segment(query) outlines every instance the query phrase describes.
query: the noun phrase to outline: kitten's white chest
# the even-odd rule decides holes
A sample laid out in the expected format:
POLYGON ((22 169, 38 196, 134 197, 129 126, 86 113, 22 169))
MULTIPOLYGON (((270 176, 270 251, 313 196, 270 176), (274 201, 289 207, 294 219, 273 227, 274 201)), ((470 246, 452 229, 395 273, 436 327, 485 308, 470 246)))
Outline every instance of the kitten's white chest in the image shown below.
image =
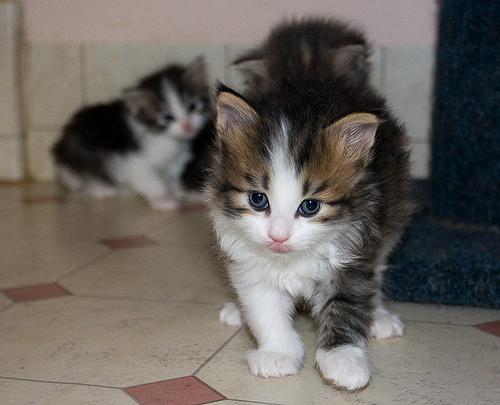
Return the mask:
POLYGON ((178 159, 180 154, 183 152, 183 143, 163 135, 149 135, 143 139, 141 143, 142 149, 140 153, 141 156, 147 163, 156 168, 162 168, 178 159))

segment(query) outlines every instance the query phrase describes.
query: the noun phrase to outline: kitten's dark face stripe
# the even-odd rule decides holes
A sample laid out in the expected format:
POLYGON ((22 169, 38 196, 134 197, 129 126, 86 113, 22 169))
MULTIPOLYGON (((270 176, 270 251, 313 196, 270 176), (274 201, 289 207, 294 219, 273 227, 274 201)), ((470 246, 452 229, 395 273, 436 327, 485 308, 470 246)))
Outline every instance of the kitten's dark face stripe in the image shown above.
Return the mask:
POLYGON ((307 196, 309 192, 310 186, 311 186, 309 181, 307 180, 305 180, 303 184, 302 194, 303 196, 307 196))

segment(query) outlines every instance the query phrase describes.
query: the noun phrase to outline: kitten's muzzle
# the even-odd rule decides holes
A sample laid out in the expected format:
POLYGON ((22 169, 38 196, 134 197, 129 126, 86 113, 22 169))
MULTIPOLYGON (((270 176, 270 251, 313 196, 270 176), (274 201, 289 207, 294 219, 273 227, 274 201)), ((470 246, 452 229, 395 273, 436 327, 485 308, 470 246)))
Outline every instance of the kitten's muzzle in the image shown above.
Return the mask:
POLYGON ((290 247, 283 242, 277 241, 275 241, 270 244, 270 246, 271 250, 276 253, 288 253, 291 249, 290 247))

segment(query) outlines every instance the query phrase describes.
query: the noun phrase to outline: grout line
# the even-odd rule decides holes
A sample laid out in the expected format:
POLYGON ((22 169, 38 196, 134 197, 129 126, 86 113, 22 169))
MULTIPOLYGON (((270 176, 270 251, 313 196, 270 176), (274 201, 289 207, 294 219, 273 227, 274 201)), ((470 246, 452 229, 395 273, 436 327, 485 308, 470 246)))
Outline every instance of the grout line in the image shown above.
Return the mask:
POLYGON ((271 405, 283 405, 285 404, 272 402, 267 402, 248 400, 233 398, 231 398, 228 400, 235 401, 246 403, 254 404, 271 405))
POLYGON ((84 386, 102 388, 121 390, 121 387, 101 385, 95 384, 82 383, 72 382, 52 381, 48 380, 43 380, 24 378, 23 378, 0 376, 0 379, 5 379, 9 380, 22 381, 42 383, 51 384, 60 384, 69 385, 84 386))
POLYGON ((428 321, 416 320, 402 319, 404 323, 415 323, 424 324, 439 325, 444 326, 465 327, 473 327, 476 325, 474 324, 459 324, 447 322, 428 321))
POLYGON ((160 303, 169 304, 184 304, 199 305, 215 307, 220 307, 220 304, 208 303, 202 303, 190 301, 175 301, 163 299, 152 299, 136 297, 111 296, 86 294, 72 293, 72 296, 80 298, 96 299, 125 301, 140 302, 160 303))
POLYGON ((106 251, 99 255, 80 265, 61 276, 54 281, 58 283, 70 276, 75 274, 81 270, 97 262, 102 259, 103 259, 113 253, 113 251, 106 251))
POLYGON ((0 309, 0 313, 1 313, 14 306, 15 304, 15 302, 11 302, 11 303, 0 309))
POLYGON ((209 361, 210 361, 223 349, 229 344, 232 340, 242 329, 243 328, 240 328, 230 336, 218 349, 201 364, 195 371, 192 375, 195 376, 207 365, 209 361))

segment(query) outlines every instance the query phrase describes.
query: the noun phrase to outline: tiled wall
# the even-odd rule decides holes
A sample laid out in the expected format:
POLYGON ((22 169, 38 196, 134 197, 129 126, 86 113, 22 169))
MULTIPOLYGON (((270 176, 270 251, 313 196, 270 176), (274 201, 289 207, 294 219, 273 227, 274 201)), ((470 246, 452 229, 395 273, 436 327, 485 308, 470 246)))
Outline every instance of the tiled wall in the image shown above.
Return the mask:
MULTIPOLYGON (((137 44, 133 45, 115 44, 83 44, 77 45, 55 44, 33 44, 25 50, 25 79, 26 87, 25 94, 28 122, 27 143, 29 172, 33 178, 43 180, 52 178, 53 172, 48 150, 65 122, 75 110, 84 104, 103 101, 119 95, 121 89, 134 83, 139 77, 171 61, 188 62, 199 54, 205 55, 210 67, 212 79, 218 78, 233 85, 242 83, 236 71, 228 66, 230 61, 246 47, 239 45, 185 45, 137 44)), ((392 46, 388 47, 376 47, 372 58, 374 67, 373 82, 380 91, 387 96, 390 105, 405 123, 413 143, 412 164, 413 176, 421 178, 428 176, 429 148, 429 136, 431 101, 433 54, 432 48, 419 46, 392 46)))
POLYGON ((0 180, 14 181, 19 180, 23 177, 21 114, 20 108, 19 56, 18 44, 20 27, 19 26, 19 9, 15 3, 9 1, 0 3, 0 180))
MULTIPOLYGON (((16 56, 18 52, 18 11, 13 1, 0 2, 0 125, 0 179, 16 180, 23 177, 23 167, 27 177, 37 180, 53 179, 53 169, 49 151, 64 124, 75 110, 86 104, 108 100, 119 95, 122 88, 132 85, 140 77, 170 62, 187 63, 199 54, 205 55, 211 71, 212 80, 219 79, 237 87, 242 80, 229 65, 230 61, 247 47, 243 45, 227 43, 198 45, 149 43, 92 43, 38 42, 33 39, 25 41, 22 51, 22 70, 18 69, 16 56), (21 87, 23 101, 21 110, 19 99, 21 87)), ((431 93, 432 87, 434 54, 432 45, 407 45, 394 44, 374 46, 373 58, 373 83, 388 99, 390 105, 406 125, 412 141, 412 172, 415 177, 424 178, 429 175, 431 93)))

